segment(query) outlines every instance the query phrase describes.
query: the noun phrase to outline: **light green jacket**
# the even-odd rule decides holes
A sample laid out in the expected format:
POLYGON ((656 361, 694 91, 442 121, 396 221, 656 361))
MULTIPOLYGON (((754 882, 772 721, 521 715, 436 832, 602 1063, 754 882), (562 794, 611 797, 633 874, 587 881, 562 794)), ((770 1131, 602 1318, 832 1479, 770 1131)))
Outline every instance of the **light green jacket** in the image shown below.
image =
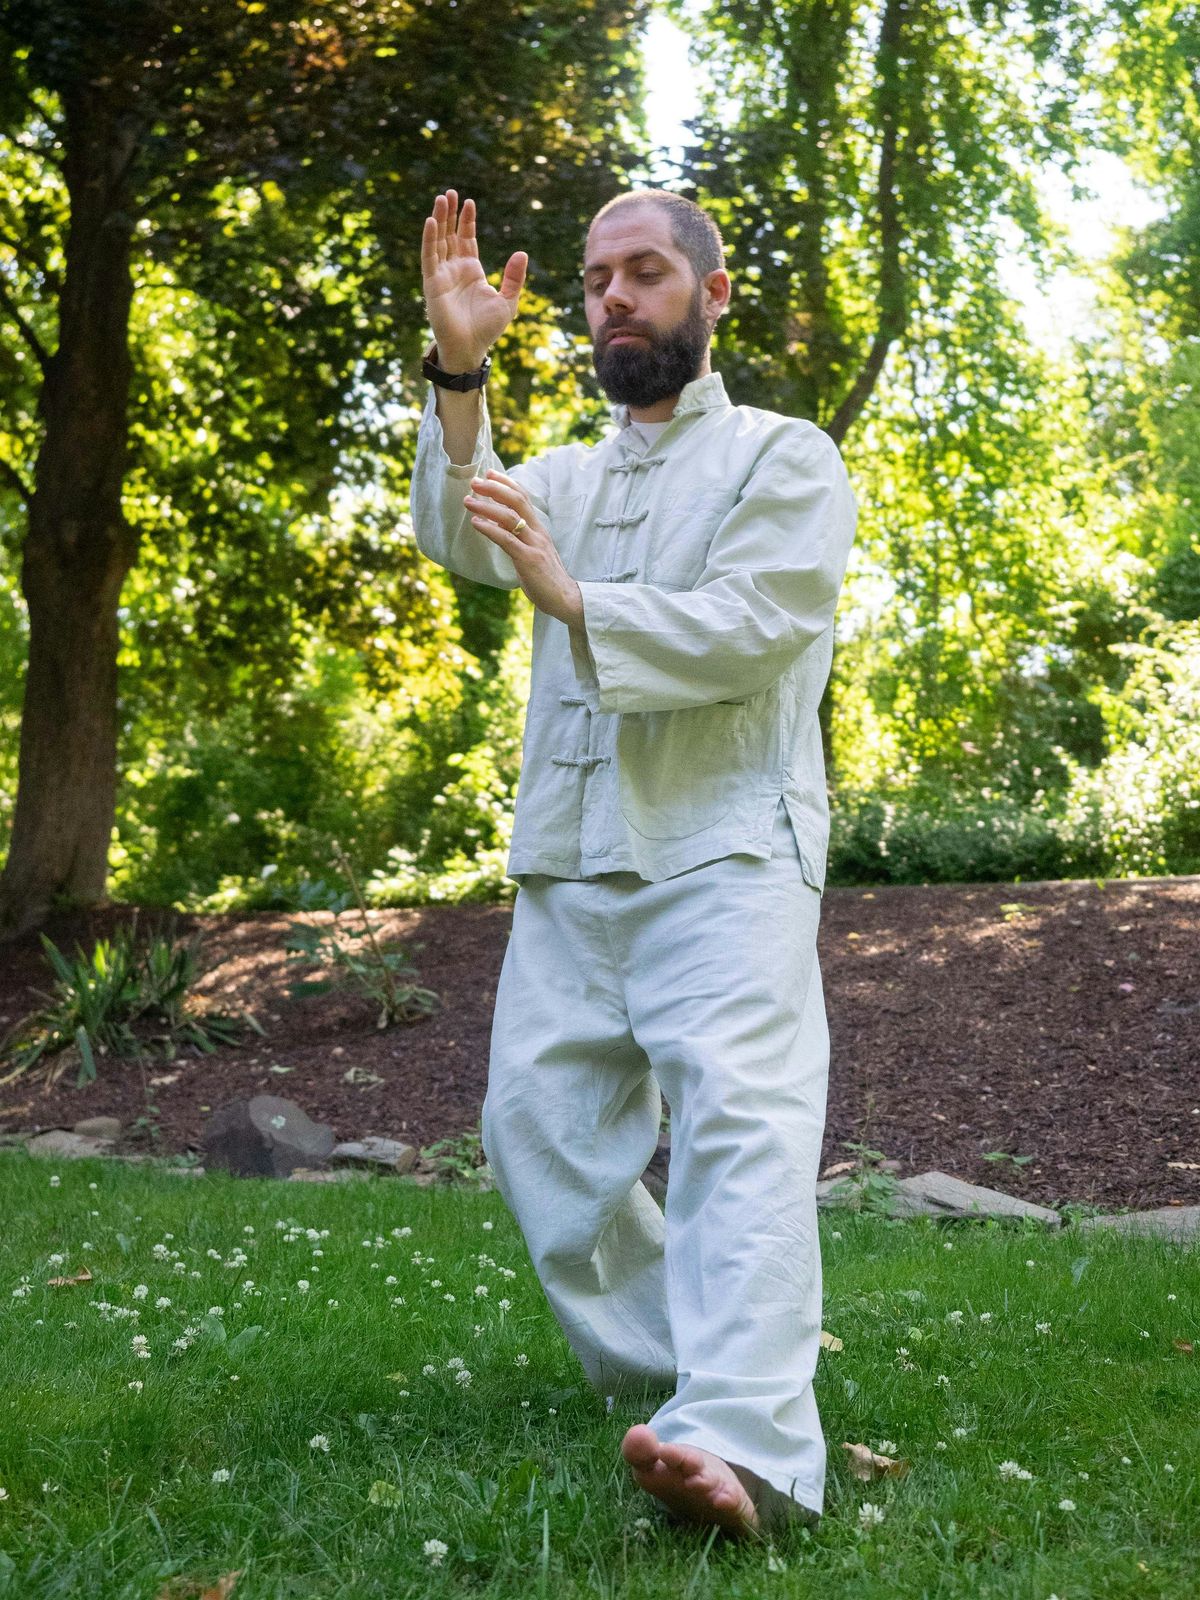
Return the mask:
POLYGON ((598 444, 570 443, 508 468, 496 457, 485 400, 472 465, 454 465, 446 453, 432 384, 419 428, 410 509, 417 545, 426 556, 460 576, 507 589, 520 586, 511 558, 475 528, 463 503, 471 479, 496 466, 524 487, 582 593, 586 642, 564 623, 536 608, 521 771, 507 875, 519 883, 531 872, 578 879, 623 870, 657 882, 735 852, 769 859, 775 811, 782 796, 800 845, 805 880, 820 891, 824 885, 830 821, 817 708, 831 668, 834 614, 857 524, 857 505, 837 445, 813 422, 730 402, 715 370, 685 385, 668 426, 649 447, 630 426, 626 405, 609 407, 615 426, 598 444))

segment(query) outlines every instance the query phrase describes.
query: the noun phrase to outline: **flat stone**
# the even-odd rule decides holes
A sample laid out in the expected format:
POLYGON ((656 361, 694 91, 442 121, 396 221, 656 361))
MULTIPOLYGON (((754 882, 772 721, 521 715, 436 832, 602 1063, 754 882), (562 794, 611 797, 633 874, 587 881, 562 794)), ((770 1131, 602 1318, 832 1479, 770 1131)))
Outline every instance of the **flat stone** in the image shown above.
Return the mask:
POLYGON ((96 1137, 115 1141, 120 1138, 123 1130, 122 1124, 118 1118, 104 1115, 99 1115, 79 1120, 73 1126, 73 1132, 77 1134, 96 1137))
POLYGON ((1039 1221, 1049 1227, 1062 1227, 1062 1216, 1056 1211, 983 1186, 978 1186, 939 1171, 931 1171, 898 1181, 890 1212, 895 1218, 920 1215, 969 1218, 1026 1219, 1039 1221))
POLYGON ((289 1100, 271 1094, 233 1101, 215 1110, 204 1131, 203 1144, 207 1167, 218 1167, 242 1176, 286 1177, 297 1167, 312 1168, 325 1161, 335 1146, 335 1136, 330 1126, 312 1121, 299 1105, 289 1100))
POLYGON ((342 1183, 354 1180, 363 1175, 349 1168, 333 1169, 297 1167, 287 1174, 288 1181, 301 1181, 315 1183, 342 1183))
POLYGON ((26 1148, 32 1155, 69 1159, 108 1155, 112 1149, 113 1141, 63 1129, 50 1129, 26 1139, 26 1148))
POLYGON ((1200 1205, 1174 1207, 1170 1206, 1139 1212, 1100 1215, 1079 1219, 1076 1225, 1081 1231, 1100 1228, 1143 1235, 1153 1235, 1186 1243, 1200 1240, 1200 1205))
POLYGON ((404 1173, 411 1171, 418 1161, 418 1152, 415 1147, 401 1141, 374 1135, 367 1135, 361 1140, 344 1142, 334 1146, 329 1158, 331 1162, 383 1168, 391 1172, 404 1173))

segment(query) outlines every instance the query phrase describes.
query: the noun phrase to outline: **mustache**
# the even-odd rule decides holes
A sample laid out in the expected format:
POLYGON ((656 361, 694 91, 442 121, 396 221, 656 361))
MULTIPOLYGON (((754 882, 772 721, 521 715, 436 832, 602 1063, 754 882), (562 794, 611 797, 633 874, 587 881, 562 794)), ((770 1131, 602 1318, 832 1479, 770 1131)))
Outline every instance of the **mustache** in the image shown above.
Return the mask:
POLYGON ((652 341, 653 336, 650 331, 632 324, 623 324, 601 330, 601 342, 606 344, 614 337, 625 334, 632 335, 639 335, 652 341))

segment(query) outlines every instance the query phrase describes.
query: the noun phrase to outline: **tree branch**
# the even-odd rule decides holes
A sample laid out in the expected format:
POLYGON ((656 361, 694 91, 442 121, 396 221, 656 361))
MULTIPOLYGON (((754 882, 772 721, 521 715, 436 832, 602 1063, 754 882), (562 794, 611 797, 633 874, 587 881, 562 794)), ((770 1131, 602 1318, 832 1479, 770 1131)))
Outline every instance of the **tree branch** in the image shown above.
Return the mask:
POLYGON ((43 374, 47 374, 51 363, 51 357, 32 328, 26 321, 2 280, 0 280, 0 306, 7 310, 11 319, 16 325, 38 361, 43 374))

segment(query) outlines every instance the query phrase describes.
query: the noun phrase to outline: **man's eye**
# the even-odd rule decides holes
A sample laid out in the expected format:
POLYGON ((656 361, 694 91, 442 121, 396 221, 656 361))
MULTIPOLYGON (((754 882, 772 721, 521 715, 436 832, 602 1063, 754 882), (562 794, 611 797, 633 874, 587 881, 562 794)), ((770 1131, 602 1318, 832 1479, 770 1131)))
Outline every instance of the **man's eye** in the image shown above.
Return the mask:
POLYGON ((661 275, 654 272, 641 273, 639 276, 642 280, 654 281, 661 275))

